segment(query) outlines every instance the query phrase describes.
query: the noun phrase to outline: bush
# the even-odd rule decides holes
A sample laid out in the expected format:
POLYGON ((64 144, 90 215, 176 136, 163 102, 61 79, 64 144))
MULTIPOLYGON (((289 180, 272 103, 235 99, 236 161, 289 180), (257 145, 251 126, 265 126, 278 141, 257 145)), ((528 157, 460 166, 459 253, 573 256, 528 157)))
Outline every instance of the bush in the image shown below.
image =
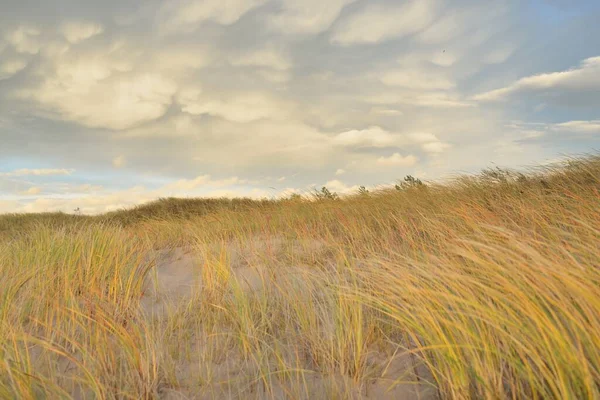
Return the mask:
POLYGON ((323 186, 321 190, 322 191, 318 191, 316 189, 313 195, 318 200, 337 200, 340 198, 339 197, 336 192, 332 192, 324 186, 323 186))
POLYGON ((425 187, 425 185, 421 180, 410 175, 408 175, 404 178, 404 182, 401 182, 398 186, 398 184, 395 185, 395 189, 401 191, 399 190, 403 190, 413 188, 420 188, 425 187))

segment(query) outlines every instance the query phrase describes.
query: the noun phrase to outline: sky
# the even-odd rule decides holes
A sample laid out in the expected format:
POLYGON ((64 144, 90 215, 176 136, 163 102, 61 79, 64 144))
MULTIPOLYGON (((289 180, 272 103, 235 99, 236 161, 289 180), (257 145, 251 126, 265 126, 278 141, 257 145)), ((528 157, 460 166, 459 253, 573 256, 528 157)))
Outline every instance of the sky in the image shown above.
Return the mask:
POLYGON ((564 155, 588 153, 600 150, 600 2, 594 0, 147 0, 0 0, 0 213, 58 211, 97 214, 165 197, 231 197, 276 198, 325 186, 339 193, 350 193, 362 185, 371 188, 391 184, 409 174, 424 180, 437 180, 494 166, 520 168, 553 161, 564 155))

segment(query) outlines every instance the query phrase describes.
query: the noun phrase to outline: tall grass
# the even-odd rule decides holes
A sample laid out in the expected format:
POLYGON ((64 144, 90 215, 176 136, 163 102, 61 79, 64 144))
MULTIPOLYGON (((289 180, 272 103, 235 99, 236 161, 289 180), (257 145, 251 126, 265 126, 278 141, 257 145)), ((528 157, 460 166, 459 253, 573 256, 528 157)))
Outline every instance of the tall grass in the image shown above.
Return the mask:
POLYGON ((488 169, 477 176, 459 177, 447 184, 407 185, 336 199, 251 202, 247 201, 164 200, 135 210, 94 217, 55 215, 0 216, 0 330, 0 398, 103 398, 112 399, 195 398, 330 398, 573 399, 600 398, 600 165, 600 156, 587 156, 559 166, 534 169, 525 173, 488 169), (149 313, 143 302, 164 259, 157 250, 179 247, 196 255, 201 286, 179 301, 152 298, 163 305, 163 312, 149 313))

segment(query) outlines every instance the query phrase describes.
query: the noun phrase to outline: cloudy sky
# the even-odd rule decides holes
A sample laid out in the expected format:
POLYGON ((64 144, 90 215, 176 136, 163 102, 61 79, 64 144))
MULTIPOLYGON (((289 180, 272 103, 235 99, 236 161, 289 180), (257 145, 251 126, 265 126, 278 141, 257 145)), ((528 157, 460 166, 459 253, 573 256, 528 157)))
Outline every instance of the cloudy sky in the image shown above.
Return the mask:
POLYGON ((71 211, 78 206, 85 213, 97 213, 166 196, 238 196, 271 197, 324 185, 339 192, 391 183, 410 173, 423 179, 437 179, 494 165, 521 167, 551 160, 561 155, 600 150, 600 2, 594 0, 147 0, 0 0, 0 212, 71 211))

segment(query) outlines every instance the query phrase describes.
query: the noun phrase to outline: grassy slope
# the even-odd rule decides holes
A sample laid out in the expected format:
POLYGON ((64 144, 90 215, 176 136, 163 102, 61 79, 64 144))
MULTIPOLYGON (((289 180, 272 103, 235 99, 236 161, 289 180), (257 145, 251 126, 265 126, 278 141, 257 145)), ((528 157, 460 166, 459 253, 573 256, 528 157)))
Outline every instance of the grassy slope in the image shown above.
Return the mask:
POLYGON ((366 396, 371 382, 386 380, 390 386, 408 378, 390 375, 387 368, 401 352, 428 366, 427 382, 441 398, 533 398, 580 399, 600 396, 600 156, 591 156, 566 165, 521 175, 489 170, 476 177, 461 177, 450 184, 383 191, 341 200, 268 202, 168 199, 138 208, 95 217, 80 217, 61 214, 1 216, 0 221, 0 384, 0 398, 51 398, 89 395, 101 398, 156 398, 173 391, 218 398, 223 396, 308 398, 318 396, 345 398, 366 396), (163 318, 148 319, 139 312, 144 277, 154 265, 146 256, 151 249, 187 245, 204 254, 202 291, 163 318), (233 274, 232 245, 251 252, 245 263, 260 269, 267 290, 247 293, 233 274), (259 248, 253 244, 258 237, 265 245, 259 248), (236 359, 232 367, 221 359, 236 359))

